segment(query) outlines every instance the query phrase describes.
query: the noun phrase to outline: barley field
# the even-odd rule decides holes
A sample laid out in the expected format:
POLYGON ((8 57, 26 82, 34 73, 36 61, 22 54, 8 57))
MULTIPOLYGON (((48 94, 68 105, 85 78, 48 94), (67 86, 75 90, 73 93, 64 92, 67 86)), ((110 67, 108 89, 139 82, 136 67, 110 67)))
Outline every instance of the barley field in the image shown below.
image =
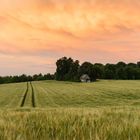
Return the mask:
POLYGON ((13 84, 6 84, 0 85, 0 140, 140 140, 140 81, 130 81, 112 80, 108 81, 106 80, 102 80, 94 83, 77 83, 67 82, 47 81, 33 82, 13 84))

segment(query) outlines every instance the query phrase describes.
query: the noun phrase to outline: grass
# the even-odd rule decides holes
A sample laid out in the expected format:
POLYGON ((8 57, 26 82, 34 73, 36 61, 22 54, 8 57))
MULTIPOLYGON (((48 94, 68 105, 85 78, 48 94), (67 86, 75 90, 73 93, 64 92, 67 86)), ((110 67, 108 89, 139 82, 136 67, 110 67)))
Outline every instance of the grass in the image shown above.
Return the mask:
POLYGON ((78 109, 74 108, 64 109, 65 108, 57 109, 52 109, 50 108, 46 110, 39 109, 24 111, 25 110, 15 111, 11 111, 9 110, 0 112, 0 139, 3 140, 140 140, 140 113, 138 108, 108 108, 90 109, 92 108, 86 109, 78 109))
POLYGON ((114 80, 106 81, 108 80, 103 80, 98 82, 92 83, 85 83, 87 84, 82 83, 62 82, 53 81, 37 82, 28 83, 28 91, 27 88, 27 83, 13 84, 8 84, 0 85, 0 108, 7 107, 7 108, 12 107, 10 108, 20 107, 21 103, 25 100, 23 106, 24 107, 39 107, 43 108, 54 107, 92 107, 113 106, 139 106, 140 104, 140 81, 126 81, 114 80), (26 97, 25 95, 26 91, 27 93, 26 97))
POLYGON ((88 107, 117 106, 136 105, 140 106, 140 81, 115 81, 109 80, 111 81, 102 81, 94 83, 89 83, 85 84, 81 83, 61 82, 53 82, 55 81, 49 82, 36 82, 34 83, 36 94, 38 101, 38 106, 41 107, 88 107))
POLYGON ((28 83, 27 87, 27 83, 13 84, 8 84, 0 85, 0 140, 140 140, 140 85, 140 81, 112 81, 102 80, 95 83, 86 83, 88 84, 80 83, 65 82, 49 81, 44 81, 28 83), (22 106, 20 105, 24 102, 22 106))
POLYGON ((18 84, 6 84, 0 85, 0 108, 12 108, 19 107, 24 93, 26 89, 26 83, 20 83, 18 84))

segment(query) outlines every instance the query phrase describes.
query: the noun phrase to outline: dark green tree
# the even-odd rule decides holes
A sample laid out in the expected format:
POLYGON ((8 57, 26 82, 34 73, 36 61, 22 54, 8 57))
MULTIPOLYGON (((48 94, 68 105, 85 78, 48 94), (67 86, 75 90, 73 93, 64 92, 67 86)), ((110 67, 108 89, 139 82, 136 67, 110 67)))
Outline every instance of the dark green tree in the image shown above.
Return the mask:
POLYGON ((56 71, 56 80, 62 80, 73 81, 77 81, 78 73, 79 63, 80 62, 76 60, 75 62, 72 58, 62 57, 64 58, 59 59, 56 63, 57 68, 56 71))
POLYGON ((105 67, 104 75, 105 73, 104 77, 105 75, 105 79, 115 79, 116 77, 116 66, 113 64, 106 64, 105 67))

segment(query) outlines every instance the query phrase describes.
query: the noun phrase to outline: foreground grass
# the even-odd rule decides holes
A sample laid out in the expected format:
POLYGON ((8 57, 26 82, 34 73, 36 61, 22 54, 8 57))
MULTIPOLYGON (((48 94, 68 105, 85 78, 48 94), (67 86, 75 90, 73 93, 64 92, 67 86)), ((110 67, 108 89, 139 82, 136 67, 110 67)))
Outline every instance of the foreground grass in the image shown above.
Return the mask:
POLYGON ((57 109, 47 109, 45 110, 41 109, 29 110, 31 109, 23 110, 19 109, 15 110, 5 110, 7 111, 0 110, 0 140, 140 140, 140 113, 139 108, 126 107, 124 108, 99 108, 95 109, 87 108, 79 109, 73 108, 65 109, 61 108, 57 109))

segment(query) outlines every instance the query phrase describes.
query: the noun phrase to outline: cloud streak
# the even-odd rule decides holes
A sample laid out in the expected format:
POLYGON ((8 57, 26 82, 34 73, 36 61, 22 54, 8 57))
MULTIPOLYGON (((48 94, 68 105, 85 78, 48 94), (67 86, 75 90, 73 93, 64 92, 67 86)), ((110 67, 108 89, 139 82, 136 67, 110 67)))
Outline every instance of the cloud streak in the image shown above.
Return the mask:
POLYGON ((5 69, 9 66, 7 65, 14 67, 11 74, 13 73, 24 73, 18 69, 18 65, 21 65, 27 69, 23 72, 30 73, 35 73, 38 71, 42 72, 46 71, 41 67, 39 69, 39 65, 44 65, 40 62, 46 61, 48 63, 50 61, 47 71, 55 72, 55 61, 60 57, 65 55, 73 57, 82 61, 87 60, 95 62, 115 62, 122 60, 129 62, 130 61, 134 62, 139 60, 140 58, 139 54, 140 50, 140 39, 139 41, 140 33, 140 21, 139 17, 140 13, 140 1, 138 0, 77 0, 29 0, 20 1, 18 0, 1 0, 0 3, 0 58, 1 56, 0 64, 5 64, 3 68, 0 72, 0 74, 6 74, 5 69), (30 67, 28 72, 29 65, 27 65, 28 60, 30 63, 30 67), (14 59, 18 60, 15 63, 14 59), (35 66, 38 67, 35 71, 35 66), (22 58, 21 60, 19 56, 22 58))

